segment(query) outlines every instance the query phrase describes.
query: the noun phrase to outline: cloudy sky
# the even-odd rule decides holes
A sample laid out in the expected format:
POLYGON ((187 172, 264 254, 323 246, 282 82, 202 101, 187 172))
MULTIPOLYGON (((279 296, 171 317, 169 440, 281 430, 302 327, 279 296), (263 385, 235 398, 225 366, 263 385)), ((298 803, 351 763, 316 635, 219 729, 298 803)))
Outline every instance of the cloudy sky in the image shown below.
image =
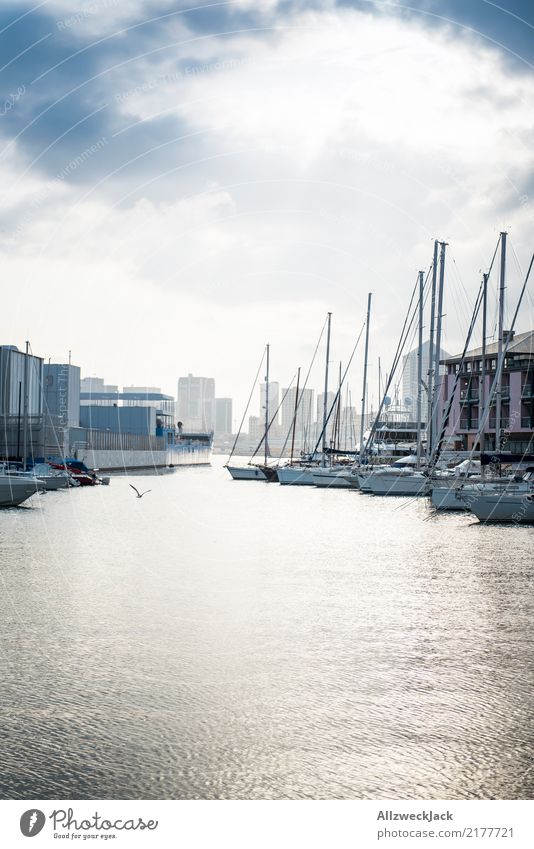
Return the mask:
MULTIPOLYGON (((285 384, 298 365, 306 366, 328 309, 333 313, 333 362, 347 357, 363 321, 368 290, 374 293, 370 381, 376 378, 378 356, 387 369, 418 268, 428 269, 434 237, 449 242, 444 346, 452 352, 461 346, 481 273, 488 265, 501 229, 510 231, 509 293, 511 301, 534 248, 533 108, 534 104, 534 8, 529 0, 412 0, 408 2, 311 0, 240 0, 199 4, 176 0, 44 0, 32 3, 6 0, 0 10, 2 96, 0 102, 1 251, 4 294, 1 342, 22 346, 28 338, 35 354, 65 362, 69 349, 85 375, 96 374, 113 383, 155 384, 174 394, 177 376, 190 372, 216 377, 217 394, 234 396, 237 408, 244 401, 264 342, 272 344, 273 377, 285 384)), ((526 304, 517 329, 533 327, 530 304, 526 304)))

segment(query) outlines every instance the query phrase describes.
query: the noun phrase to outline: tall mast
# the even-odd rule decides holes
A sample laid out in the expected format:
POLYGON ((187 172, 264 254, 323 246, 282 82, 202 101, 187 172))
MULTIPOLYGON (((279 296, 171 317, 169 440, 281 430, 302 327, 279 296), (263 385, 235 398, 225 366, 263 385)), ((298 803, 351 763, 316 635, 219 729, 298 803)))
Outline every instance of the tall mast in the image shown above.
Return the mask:
POLYGON ((366 389, 367 383, 368 358, 369 340, 370 320, 372 293, 368 293, 366 329, 363 380, 362 392, 361 411, 360 436, 360 462, 363 458, 363 446, 365 426, 366 389))
POLYGON ((24 382, 23 409, 23 455, 22 460, 23 466, 23 470, 27 469, 28 428, 29 400, 29 342, 26 341, 25 357, 24 364, 24 374, 23 378, 24 382))
POLYGON ((293 465, 294 450, 296 425, 298 410, 300 374, 301 369, 298 366, 296 389, 295 401, 293 422, 292 433, 291 450, 290 457, 290 465, 293 465))
POLYGON ((378 359, 378 405, 380 406, 381 401, 382 397, 382 390, 381 367, 381 360, 379 356, 378 359))
MULTIPOLYGON (((487 305, 488 273, 483 273, 483 301, 482 358, 481 373, 479 383, 479 424, 482 417, 481 414, 485 406, 486 398, 486 357, 487 323, 487 305)), ((485 434, 485 427, 480 431, 479 444, 480 452, 484 452, 485 434)), ((481 468, 483 473, 485 468, 483 465, 481 468)))
POLYGON ((340 360, 339 366, 338 393, 338 398, 336 411, 335 426, 333 437, 333 448, 339 450, 340 448, 341 415, 341 410, 342 402, 341 404, 342 380, 342 364, 340 360))
POLYGON ((326 458, 327 438, 326 434, 327 418, 328 396, 328 372, 329 368, 330 346, 331 322, 332 313, 328 311, 327 330, 327 340, 326 353, 325 374, 324 393, 323 416, 323 426, 322 449, 322 456, 321 463, 322 467, 326 467, 326 458))
POLYGON ((427 387, 427 401, 428 405, 427 418, 427 453, 429 457, 432 449, 432 420, 433 398, 433 370, 434 348, 435 322, 435 309, 437 276, 438 254, 438 241, 434 240, 434 247, 432 269, 431 306, 430 321, 429 356, 427 387))
POLYGON ((268 445, 269 414, 269 372, 270 346, 267 342, 266 349, 266 356, 265 399, 265 428, 264 451, 264 459, 266 465, 267 463, 269 454, 268 445))
MULTIPOLYGON (((500 275, 499 306, 498 335, 498 353, 497 364, 501 360, 503 348, 504 315, 505 297, 506 249, 507 232, 501 232, 500 275)), ((502 373, 503 369, 501 368, 499 373, 499 377, 496 389, 495 424, 495 450, 499 451, 501 447, 502 395, 502 373)))
POLYGON ((438 301, 436 320, 436 334, 434 352, 433 387, 432 426, 432 450, 438 430, 439 406, 439 397, 441 388, 440 373, 441 340, 442 332, 443 305, 444 289, 445 257, 447 243, 440 242, 439 276, 437 297, 438 301))
POLYGON ((423 312, 424 290, 424 272, 419 270, 419 331, 418 335, 417 374, 417 400, 416 413, 417 435, 417 467, 420 468, 421 458, 421 428, 422 406, 422 366, 423 344, 423 312))

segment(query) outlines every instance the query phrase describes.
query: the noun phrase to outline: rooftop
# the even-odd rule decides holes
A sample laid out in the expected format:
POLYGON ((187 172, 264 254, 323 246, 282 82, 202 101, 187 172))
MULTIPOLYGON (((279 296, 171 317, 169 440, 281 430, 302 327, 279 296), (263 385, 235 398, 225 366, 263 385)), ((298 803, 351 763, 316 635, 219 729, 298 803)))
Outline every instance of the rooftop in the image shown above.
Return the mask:
MULTIPOLYGON (((514 335, 508 347, 507 355, 529 355, 534 357, 534 330, 523 333, 514 335)), ((482 357, 482 346, 467 352, 465 356, 465 360, 475 360, 482 357)), ((486 356, 489 357, 498 355, 498 342, 493 342, 486 345, 486 356)), ((462 359, 462 353, 442 360, 443 363, 448 364, 459 363, 462 359)), ((503 334, 506 340, 507 331, 503 334)))

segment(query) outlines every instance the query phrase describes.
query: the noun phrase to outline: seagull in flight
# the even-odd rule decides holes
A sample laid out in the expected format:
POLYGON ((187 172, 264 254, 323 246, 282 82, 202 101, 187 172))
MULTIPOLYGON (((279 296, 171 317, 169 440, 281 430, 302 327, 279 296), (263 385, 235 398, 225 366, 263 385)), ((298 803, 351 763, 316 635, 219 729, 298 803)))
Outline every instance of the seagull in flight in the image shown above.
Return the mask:
POLYGON ((128 485, 135 491, 135 492, 138 498, 142 498, 144 494, 145 494, 152 491, 153 490, 147 490, 141 493, 139 491, 136 487, 131 484, 128 485))

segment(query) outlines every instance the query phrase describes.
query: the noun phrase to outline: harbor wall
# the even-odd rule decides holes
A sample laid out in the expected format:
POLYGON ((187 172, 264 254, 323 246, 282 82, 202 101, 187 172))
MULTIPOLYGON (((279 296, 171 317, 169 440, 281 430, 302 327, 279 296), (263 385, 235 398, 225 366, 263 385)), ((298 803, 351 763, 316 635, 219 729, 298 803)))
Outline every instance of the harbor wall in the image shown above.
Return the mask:
POLYGON ((78 459, 82 461, 90 468, 96 468, 104 471, 161 468, 167 466, 167 454, 165 450, 158 451, 142 450, 97 450, 88 448, 78 451, 78 459))
POLYGON ((206 465, 210 463, 210 449, 203 446, 195 447, 182 446, 179 450, 108 450, 85 448, 77 451, 77 459, 82 460, 89 468, 96 468, 104 471, 163 468, 172 466, 206 465))

